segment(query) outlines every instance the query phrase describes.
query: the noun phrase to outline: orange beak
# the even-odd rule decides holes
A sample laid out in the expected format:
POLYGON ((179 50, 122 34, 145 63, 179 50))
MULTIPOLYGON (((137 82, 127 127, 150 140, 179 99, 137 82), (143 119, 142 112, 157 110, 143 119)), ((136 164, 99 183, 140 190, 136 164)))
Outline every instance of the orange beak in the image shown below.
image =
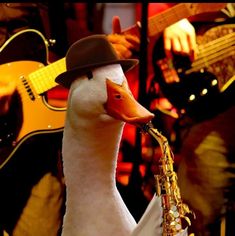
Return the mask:
POLYGON ((108 79, 106 80, 108 99, 106 105, 105 103, 105 108, 110 116, 123 121, 134 125, 139 126, 146 124, 153 119, 154 115, 154 114, 149 111, 136 101, 131 92, 125 80, 122 85, 119 85, 115 83, 114 83, 108 79))

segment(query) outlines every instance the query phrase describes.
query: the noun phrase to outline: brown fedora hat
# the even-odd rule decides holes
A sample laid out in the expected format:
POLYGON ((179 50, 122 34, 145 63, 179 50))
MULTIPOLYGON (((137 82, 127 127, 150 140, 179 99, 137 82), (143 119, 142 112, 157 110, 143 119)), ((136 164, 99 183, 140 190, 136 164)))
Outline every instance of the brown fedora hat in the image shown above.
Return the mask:
POLYGON ((79 76, 84 75, 91 71, 93 69, 102 66, 113 64, 120 64, 124 72, 128 71, 133 67, 138 64, 138 60, 134 59, 122 59, 124 60, 119 59, 112 45, 108 40, 106 36, 102 34, 103 35, 94 35, 83 38, 79 40, 72 44, 68 51, 66 55, 66 65, 67 71, 57 76, 55 80, 57 83, 67 88, 69 88, 74 79, 75 79, 79 76))

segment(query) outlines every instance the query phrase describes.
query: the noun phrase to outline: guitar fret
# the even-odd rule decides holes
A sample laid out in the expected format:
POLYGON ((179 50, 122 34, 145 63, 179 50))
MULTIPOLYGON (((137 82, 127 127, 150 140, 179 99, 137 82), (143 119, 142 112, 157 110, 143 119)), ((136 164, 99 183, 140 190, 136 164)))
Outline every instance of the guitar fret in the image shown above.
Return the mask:
POLYGON ((66 58, 63 58, 42 68, 34 72, 29 75, 29 79, 34 88, 37 93, 37 94, 41 94, 58 85, 55 81, 55 79, 59 74, 64 72, 66 70, 65 59, 66 58))

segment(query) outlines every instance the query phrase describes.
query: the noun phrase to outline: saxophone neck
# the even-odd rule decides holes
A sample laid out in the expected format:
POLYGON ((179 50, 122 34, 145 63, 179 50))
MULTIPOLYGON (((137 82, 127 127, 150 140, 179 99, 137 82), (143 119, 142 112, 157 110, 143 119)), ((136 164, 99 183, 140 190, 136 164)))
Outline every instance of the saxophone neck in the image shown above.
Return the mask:
POLYGON ((163 151, 167 146, 168 148, 168 142, 167 138, 163 135, 155 128, 153 126, 151 122, 150 122, 146 124, 142 127, 142 130, 147 133, 155 139, 159 144, 162 150, 163 151))

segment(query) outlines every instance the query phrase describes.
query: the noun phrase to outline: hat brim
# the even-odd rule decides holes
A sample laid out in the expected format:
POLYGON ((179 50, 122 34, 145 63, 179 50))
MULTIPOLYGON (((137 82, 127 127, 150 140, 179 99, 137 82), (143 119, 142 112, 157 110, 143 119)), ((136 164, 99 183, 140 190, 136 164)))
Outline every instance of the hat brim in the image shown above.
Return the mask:
POLYGON ((89 64, 86 66, 74 68, 75 69, 68 71, 64 71, 66 72, 62 73, 56 77, 55 82, 56 82, 66 88, 70 88, 72 82, 78 77, 86 74, 92 70, 93 69, 102 66, 114 64, 119 64, 121 65, 124 72, 126 72, 128 71, 138 64, 139 60, 135 59, 126 59, 124 60, 118 60, 106 62, 104 62, 93 64, 89 64))

